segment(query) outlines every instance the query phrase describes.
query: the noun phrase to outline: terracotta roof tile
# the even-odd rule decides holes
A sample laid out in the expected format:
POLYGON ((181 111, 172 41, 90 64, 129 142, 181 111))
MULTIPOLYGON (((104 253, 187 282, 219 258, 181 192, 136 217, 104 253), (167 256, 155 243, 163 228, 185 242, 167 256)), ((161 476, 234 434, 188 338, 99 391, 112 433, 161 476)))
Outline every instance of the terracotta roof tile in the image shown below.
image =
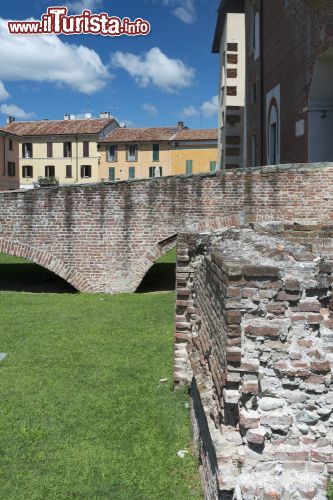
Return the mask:
POLYGON ((174 141, 184 141, 207 140, 218 140, 218 133, 217 129, 185 129, 178 131, 172 139, 174 141))
POLYGON ((105 118, 107 119, 98 119, 68 120, 30 121, 32 122, 14 121, 1 128, 2 131, 9 132, 20 136, 61 135, 86 134, 97 134, 114 121, 114 119, 105 118))
POLYGON ((218 136, 217 129, 184 129, 180 131, 175 127, 159 127, 155 128, 118 128, 114 130, 104 138, 100 140, 100 142, 109 143, 134 142, 170 141, 212 140, 218 140, 218 136))
POLYGON ((176 127, 162 127, 158 128, 119 128, 115 129, 100 142, 133 142, 156 141, 167 141, 176 133, 177 129, 176 127))

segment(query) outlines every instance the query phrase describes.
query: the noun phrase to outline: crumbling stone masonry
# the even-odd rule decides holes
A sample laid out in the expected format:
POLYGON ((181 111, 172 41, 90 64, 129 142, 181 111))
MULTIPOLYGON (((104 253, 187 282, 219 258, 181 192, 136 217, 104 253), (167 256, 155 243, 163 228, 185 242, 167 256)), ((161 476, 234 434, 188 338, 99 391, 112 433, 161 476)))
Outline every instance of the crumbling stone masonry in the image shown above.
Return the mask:
POLYGON ((192 380, 193 421, 199 445, 206 499, 326 499, 327 477, 333 470, 333 396, 331 371, 333 358, 333 226, 304 225, 289 223, 253 223, 248 225, 223 229, 213 233, 179 234, 177 274, 177 305, 175 357, 175 384, 182 384, 192 380))

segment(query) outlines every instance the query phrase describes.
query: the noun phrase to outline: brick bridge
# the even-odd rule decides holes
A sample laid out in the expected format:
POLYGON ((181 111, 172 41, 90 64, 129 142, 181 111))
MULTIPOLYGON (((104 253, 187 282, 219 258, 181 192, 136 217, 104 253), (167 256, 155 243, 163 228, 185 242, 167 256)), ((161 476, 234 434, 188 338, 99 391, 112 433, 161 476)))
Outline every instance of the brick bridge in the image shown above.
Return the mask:
POLYGON ((230 216, 229 224, 253 217, 274 220, 316 219, 329 221, 333 219, 333 163, 309 165, 288 165, 187 176, 181 176, 98 184, 55 187, 26 191, 4 192, 0 194, 0 252, 20 256, 48 269, 63 278, 80 291, 98 293, 128 292, 136 290, 146 273, 155 261, 175 244, 177 233, 189 226, 213 229, 225 224, 225 216, 230 216))

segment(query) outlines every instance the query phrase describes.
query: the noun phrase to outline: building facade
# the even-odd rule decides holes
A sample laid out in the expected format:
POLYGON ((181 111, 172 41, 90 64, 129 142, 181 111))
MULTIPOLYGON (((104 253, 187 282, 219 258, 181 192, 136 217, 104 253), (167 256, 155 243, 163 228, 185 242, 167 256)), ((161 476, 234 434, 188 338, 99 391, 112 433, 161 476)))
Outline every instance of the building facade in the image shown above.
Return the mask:
POLYGON ((15 135, 0 130, 0 191, 19 189, 20 182, 19 177, 19 138, 15 135))
POLYGON ((161 176, 207 172, 216 169, 217 161, 217 129, 197 130, 187 129, 180 121, 177 127, 151 128, 119 128, 114 130, 98 143, 101 157, 101 180, 124 180, 136 178, 145 178, 161 176))
MULTIPOLYGON (((234 2, 222 0, 215 35, 213 51, 217 52, 217 40, 221 41, 227 28, 226 20, 236 7, 244 13, 244 20, 246 43, 246 76, 245 87, 246 97, 244 133, 246 137, 247 159, 243 166, 271 165, 280 163, 333 161, 333 143, 331 139, 333 128, 333 6, 332 0, 275 0, 271 3, 260 0, 241 0, 234 2)), ((223 145, 225 140, 221 138, 223 145)))
POLYGON ((213 52, 218 53, 220 57, 219 66, 218 109, 218 128, 219 132, 218 151, 220 169, 237 168, 242 166, 246 160, 245 127, 245 17, 242 1, 236 0, 232 2, 222 2, 219 9, 217 27, 213 44, 213 52))
POLYGON ((108 117, 80 120, 71 119, 66 114, 64 120, 48 121, 21 122, 11 121, 2 130, 8 133, 16 133, 19 139, 18 160, 18 188, 28 189, 33 188, 40 178, 56 178, 61 185, 66 184, 94 182, 100 181, 100 155, 97 144, 101 138, 120 125, 112 118, 108 117))

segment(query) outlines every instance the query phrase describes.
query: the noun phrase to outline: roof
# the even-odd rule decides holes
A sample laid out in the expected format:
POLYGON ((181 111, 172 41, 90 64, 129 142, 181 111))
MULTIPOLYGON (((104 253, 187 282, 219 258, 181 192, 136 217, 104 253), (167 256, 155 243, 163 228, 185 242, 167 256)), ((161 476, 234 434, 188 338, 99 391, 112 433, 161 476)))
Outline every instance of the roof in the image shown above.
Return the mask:
POLYGON ((187 141, 208 140, 214 140, 218 141, 218 134, 217 127, 213 129, 184 129, 176 133, 172 138, 173 141, 187 141))
POLYGON ((245 13, 245 5, 244 7, 245 0, 221 0, 220 4, 217 15, 218 14, 213 43, 212 50, 213 53, 219 53, 220 49, 221 36, 222 36, 226 15, 229 13, 245 13))
POLYGON ((157 128, 117 128, 112 131, 104 138, 99 142, 124 142, 167 141, 175 134, 178 129, 175 127, 161 127, 157 128))
POLYGON ((162 127, 158 128, 118 128, 114 130, 99 142, 110 143, 144 142, 163 141, 183 141, 210 140, 218 140, 218 136, 217 129, 185 129, 180 130, 176 127, 162 127))
POLYGON ((22 136, 35 136, 58 135, 89 134, 97 134, 110 124, 115 121, 113 118, 99 118, 95 119, 69 120, 29 121, 14 121, 6 125, 0 129, 1 131, 8 132, 22 136))

